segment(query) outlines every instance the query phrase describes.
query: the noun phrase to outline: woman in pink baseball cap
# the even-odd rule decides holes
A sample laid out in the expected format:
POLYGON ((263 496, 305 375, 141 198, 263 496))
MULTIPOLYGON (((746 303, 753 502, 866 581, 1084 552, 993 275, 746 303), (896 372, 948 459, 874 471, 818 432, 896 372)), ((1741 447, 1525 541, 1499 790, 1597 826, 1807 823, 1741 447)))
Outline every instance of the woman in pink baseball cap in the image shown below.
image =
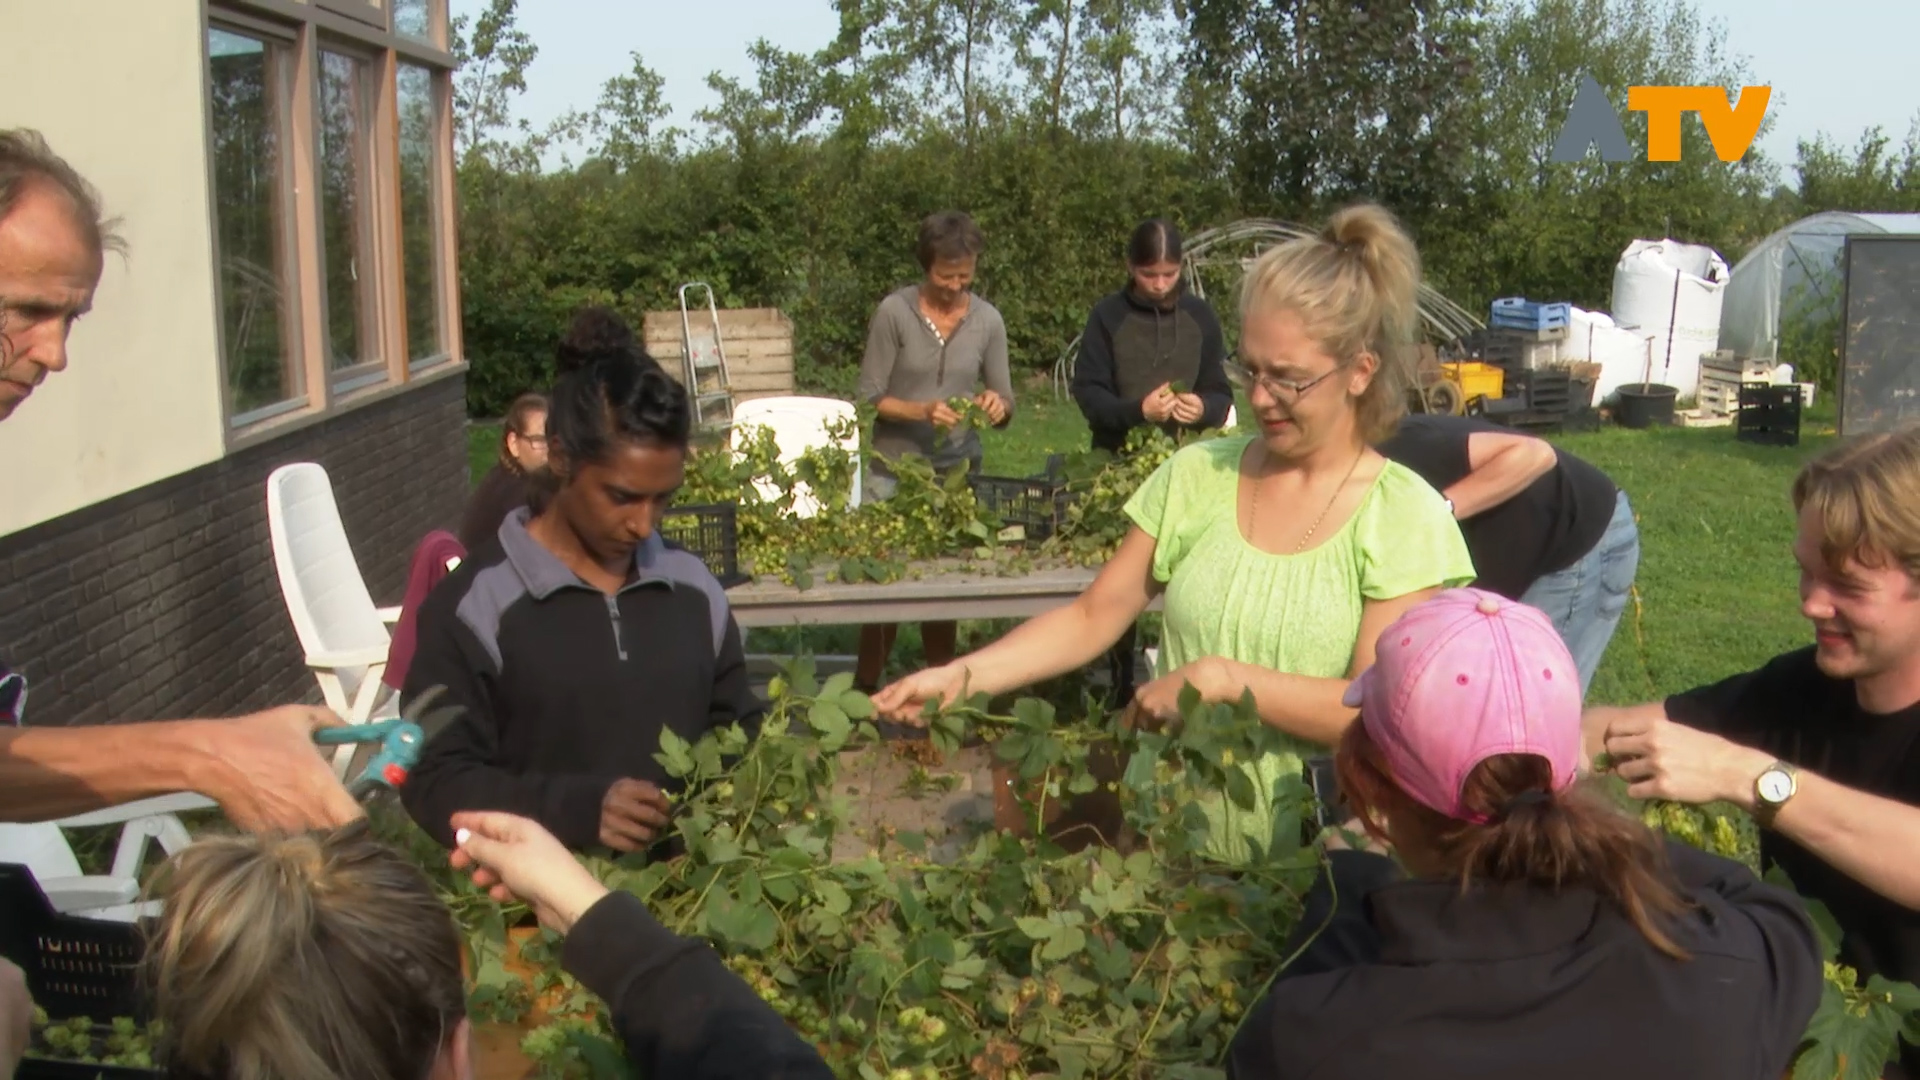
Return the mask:
POLYGON ((1347 692, 1361 716, 1342 738, 1335 761, 1344 797, 1373 850, 1356 851, 1330 836, 1328 863, 1285 954, 1298 955, 1247 1019, 1231 1047, 1230 1077, 1534 1079, 1549 1069, 1556 1080, 1616 1080, 1626 1068, 1639 1080, 1772 1080, 1785 1074, 1822 992, 1822 960, 1816 934, 1797 896, 1759 881, 1748 867, 1657 836, 1598 791, 1575 783, 1581 751, 1579 670, 1545 613, 1480 589, 1451 589, 1419 604, 1381 633, 1375 663, 1347 692), (1605 1051, 1629 1042, 1639 1050, 1629 1061, 1605 1051))

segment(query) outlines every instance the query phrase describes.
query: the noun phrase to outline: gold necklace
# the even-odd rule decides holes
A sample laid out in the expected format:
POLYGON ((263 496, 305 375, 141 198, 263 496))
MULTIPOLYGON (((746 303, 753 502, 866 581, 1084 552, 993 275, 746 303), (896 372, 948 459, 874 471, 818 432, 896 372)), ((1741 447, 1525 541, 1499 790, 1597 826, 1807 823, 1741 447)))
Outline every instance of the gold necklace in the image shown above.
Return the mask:
MULTIPOLYGON (((1292 553, 1296 555, 1304 551, 1345 488, 1366 453, 1364 448, 1356 457, 1342 480, 1334 489, 1332 495, 1292 553)), ((1249 510, 1248 536, 1257 535, 1257 517, 1262 477, 1256 477, 1249 510)), ((1263 464, 1269 453, 1262 445, 1263 464)))

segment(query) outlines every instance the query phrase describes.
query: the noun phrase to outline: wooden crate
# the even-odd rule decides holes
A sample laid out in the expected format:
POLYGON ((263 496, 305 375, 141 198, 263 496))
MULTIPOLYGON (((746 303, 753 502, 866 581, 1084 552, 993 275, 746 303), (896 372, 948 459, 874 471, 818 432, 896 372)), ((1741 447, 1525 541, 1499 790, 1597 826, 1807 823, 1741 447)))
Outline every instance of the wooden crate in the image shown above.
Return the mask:
MULTIPOLYGON (((721 335, 735 401, 795 394, 793 331, 792 321, 776 308, 724 309, 718 313, 721 335)), ((649 312, 645 314, 643 336, 646 349, 678 381, 684 376, 681 312, 677 310, 649 312)), ((696 334, 711 317, 703 308, 690 314, 696 334)))

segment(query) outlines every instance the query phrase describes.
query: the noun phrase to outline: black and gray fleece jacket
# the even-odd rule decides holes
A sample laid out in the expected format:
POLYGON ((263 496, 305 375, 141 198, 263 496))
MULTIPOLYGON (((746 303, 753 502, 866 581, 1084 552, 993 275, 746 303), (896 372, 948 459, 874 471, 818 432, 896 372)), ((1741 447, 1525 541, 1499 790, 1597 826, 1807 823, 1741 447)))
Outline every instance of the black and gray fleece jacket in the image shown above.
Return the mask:
POLYGON ((494 539, 481 547, 435 588, 419 611, 417 650, 406 678, 404 702, 437 685, 447 690, 443 703, 464 706, 467 712, 431 738, 400 794, 416 823, 441 843, 452 847, 451 815, 462 810, 499 810, 535 819, 573 850, 597 846, 602 800, 613 781, 626 777, 650 781, 671 792, 678 787, 655 758, 665 728, 694 743, 707 731, 737 722, 756 736, 764 708, 748 681, 741 635, 722 588, 697 556, 665 544, 657 534, 635 551, 636 577, 614 597, 587 585, 527 533, 525 508, 510 514, 494 539))

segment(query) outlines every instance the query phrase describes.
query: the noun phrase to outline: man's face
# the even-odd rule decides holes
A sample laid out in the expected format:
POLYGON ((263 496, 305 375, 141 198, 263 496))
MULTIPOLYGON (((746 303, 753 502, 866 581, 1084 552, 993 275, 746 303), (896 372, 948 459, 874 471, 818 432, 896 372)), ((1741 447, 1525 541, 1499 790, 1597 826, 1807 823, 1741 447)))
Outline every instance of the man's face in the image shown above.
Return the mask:
POLYGON ((101 272, 101 261, 89 246, 66 195, 53 185, 31 181, 12 211, 0 223, 0 419, 6 419, 48 374, 66 369, 66 345, 73 323, 90 309, 101 272))
POLYGON ((685 450, 620 438, 603 461, 587 462, 573 467, 565 485, 555 497, 554 505, 588 552, 605 564, 631 558, 636 547, 652 535, 684 480, 685 450))
POLYGON ((1800 567, 1801 612, 1813 623, 1816 636, 1816 660, 1821 670, 1832 677, 1858 680, 1903 670, 1920 663, 1920 588, 1897 562, 1874 568, 1851 558, 1837 572, 1827 566, 1821 554, 1822 525, 1814 511, 1808 510, 1801 512, 1794 552, 1800 567))

